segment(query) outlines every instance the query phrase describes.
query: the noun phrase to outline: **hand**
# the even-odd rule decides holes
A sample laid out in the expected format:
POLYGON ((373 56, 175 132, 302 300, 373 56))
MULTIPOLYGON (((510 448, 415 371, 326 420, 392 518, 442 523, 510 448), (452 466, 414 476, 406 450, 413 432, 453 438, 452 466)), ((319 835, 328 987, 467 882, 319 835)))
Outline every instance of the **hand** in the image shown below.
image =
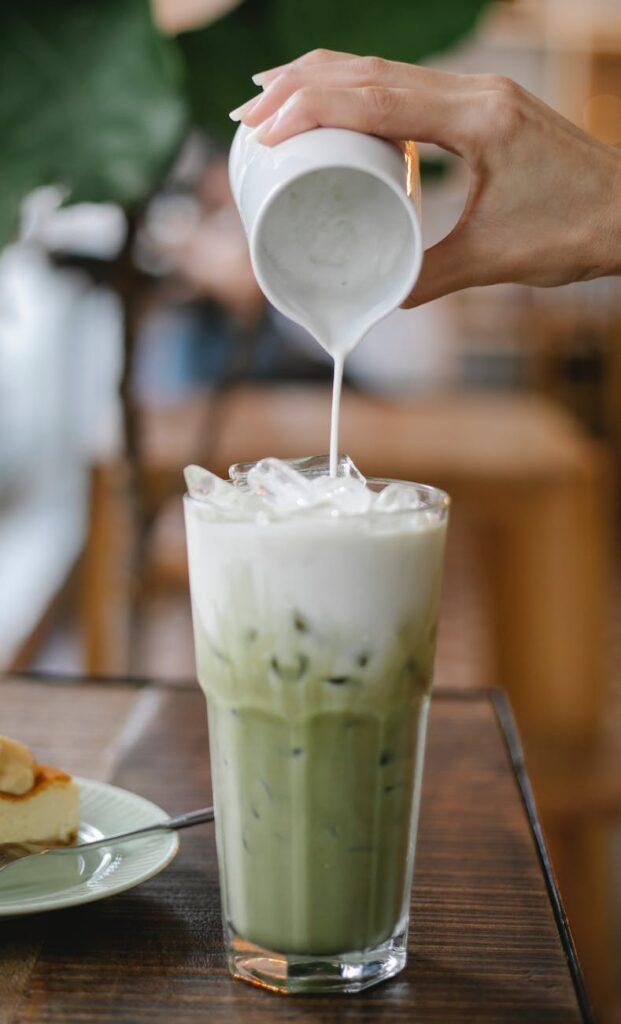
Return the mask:
POLYGON ((407 64, 326 51, 314 51, 288 64, 253 76, 263 91, 230 115, 257 130, 257 140, 270 147, 295 134, 320 126, 342 127, 380 136, 396 142, 406 139, 433 143, 463 158, 471 169, 471 187, 463 214, 449 235, 426 252, 420 279, 405 306, 413 306, 464 288, 503 282, 550 286, 621 272, 621 152, 589 136, 511 80, 499 76, 450 74, 407 64))

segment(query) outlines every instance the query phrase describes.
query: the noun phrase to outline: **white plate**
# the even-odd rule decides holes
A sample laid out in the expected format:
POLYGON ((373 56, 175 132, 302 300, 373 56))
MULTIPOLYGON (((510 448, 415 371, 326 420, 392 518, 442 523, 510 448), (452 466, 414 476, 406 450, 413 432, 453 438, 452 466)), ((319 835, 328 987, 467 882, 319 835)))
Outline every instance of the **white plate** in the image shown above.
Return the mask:
MULTIPOLYGON (((0 874, 0 917, 37 913, 95 901, 127 890, 156 875, 172 861, 179 848, 178 835, 173 832, 160 832, 144 838, 87 852, 47 857, 21 863, 0 874)), ((169 817, 159 806, 137 795, 117 787, 88 779, 76 778, 80 791, 80 808, 79 841, 84 842, 136 828, 169 817)))

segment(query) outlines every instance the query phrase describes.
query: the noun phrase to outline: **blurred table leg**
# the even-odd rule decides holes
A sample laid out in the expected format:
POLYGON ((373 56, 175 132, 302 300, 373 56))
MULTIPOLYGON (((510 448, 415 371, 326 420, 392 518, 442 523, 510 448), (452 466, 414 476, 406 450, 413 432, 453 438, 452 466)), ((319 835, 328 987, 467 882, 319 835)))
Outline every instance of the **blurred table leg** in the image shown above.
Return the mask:
POLYGON ((129 567, 133 530, 127 497, 128 489, 128 470, 122 463, 94 465, 91 478, 90 522, 82 575, 80 611, 84 671, 94 675, 116 674, 127 670, 129 655, 128 623, 129 619, 130 589, 129 567))
POLYGON ((523 731, 532 738, 543 737, 550 741, 587 743, 596 737, 604 708, 605 624, 609 608, 609 574, 612 555, 609 518, 611 498, 606 478, 594 464, 591 476, 554 481, 524 489, 523 497, 516 496, 513 510, 492 528, 488 566, 499 682, 508 689, 523 731))

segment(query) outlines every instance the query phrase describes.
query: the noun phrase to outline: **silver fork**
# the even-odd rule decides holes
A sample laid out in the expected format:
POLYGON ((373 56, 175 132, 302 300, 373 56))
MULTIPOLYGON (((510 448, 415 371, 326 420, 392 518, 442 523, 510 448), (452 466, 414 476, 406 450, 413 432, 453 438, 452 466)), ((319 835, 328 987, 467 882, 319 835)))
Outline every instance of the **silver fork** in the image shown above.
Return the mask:
POLYGON ((39 844, 0 844, 0 874, 18 862, 29 858, 58 855, 87 851, 137 838, 157 831, 176 831, 214 820, 214 810, 210 807, 205 808, 176 817, 167 819, 127 832, 69 846, 49 847, 39 844))

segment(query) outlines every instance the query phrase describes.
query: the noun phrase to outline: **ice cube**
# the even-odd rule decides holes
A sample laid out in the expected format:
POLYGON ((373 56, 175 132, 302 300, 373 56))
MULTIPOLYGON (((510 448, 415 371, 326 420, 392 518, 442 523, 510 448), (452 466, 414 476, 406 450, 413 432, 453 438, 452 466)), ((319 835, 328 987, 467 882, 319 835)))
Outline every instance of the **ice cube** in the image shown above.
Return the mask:
POLYGON ((366 513, 370 509, 372 501, 372 492, 366 488, 364 481, 355 476, 339 476, 335 477, 323 476, 313 480, 311 486, 315 504, 324 504, 337 514, 353 515, 366 513))
POLYGON ((240 489, 247 490, 248 488, 248 483, 247 481, 248 473, 257 463, 253 461, 233 464, 229 467, 229 476, 230 480, 235 487, 240 489))
MULTIPOLYGON (((329 455, 318 455, 287 460, 288 464, 312 479, 325 477, 329 475, 330 465, 329 455)), ((349 456, 342 454, 338 456, 336 478, 354 478, 365 484, 366 480, 349 456)))
POLYGON ((262 510, 263 504, 254 494, 235 488, 231 482, 224 480, 207 470, 196 465, 190 465, 184 469, 184 475, 189 494, 218 513, 228 517, 250 516, 255 515, 262 510))
POLYGON ((271 506, 279 512, 287 512, 310 507, 313 503, 313 499, 310 482, 288 462, 274 458, 268 457, 256 463, 248 470, 246 480, 251 491, 261 497, 271 506))
MULTIPOLYGON (((289 466, 310 479, 327 476, 329 472, 330 461, 328 455, 318 455, 285 460, 277 460, 282 464, 289 466)), ((337 478, 355 478, 363 484, 367 481, 357 468, 351 458, 346 455, 340 455, 337 464, 337 478)), ((251 462, 233 464, 229 469, 229 476, 235 485, 242 488, 248 486, 248 473, 259 463, 251 462)))
POLYGON ((347 455, 340 455, 338 460, 337 471, 337 476, 354 479, 360 482, 361 484, 366 485, 366 479, 356 466, 352 459, 347 455))
POLYGON ((378 512, 389 513, 403 511, 412 511, 420 507, 421 501, 417 489, 408 483, 394 482, 387 485, 375 498, 373 505, 373 510, 378 512))
POLYGON ((220 478, 216 475, 200 466, 192 464, 184 468, 184 477, 190 496, 199 500, 217 500, 218 496, 224 496, 232 490, 230 483, 220 478))

